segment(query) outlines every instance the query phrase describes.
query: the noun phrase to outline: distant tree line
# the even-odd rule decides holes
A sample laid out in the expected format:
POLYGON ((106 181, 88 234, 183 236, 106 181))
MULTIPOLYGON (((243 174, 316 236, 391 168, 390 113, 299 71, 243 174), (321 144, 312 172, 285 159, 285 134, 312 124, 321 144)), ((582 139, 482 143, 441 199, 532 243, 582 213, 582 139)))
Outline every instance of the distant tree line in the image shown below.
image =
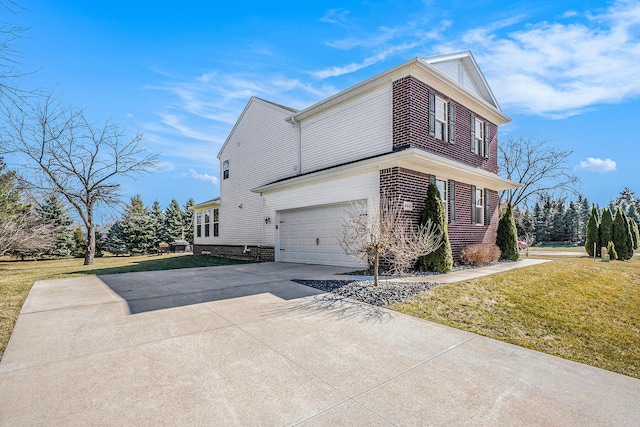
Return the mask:
MULTIPOLYGON (((85 257, 87 247, 88 237, 81 226, 74 222, 59 193, 53 191, 40 199, 26 193, 15 171, 9 170, 0 156, 0 256, 7 255, 23 259, 52 259, 72 257, 85 257)), ((114 222, 108 230, 94 230, 95 256, 102 256, 103 250, 118 255, 126 254, 137 255, 156 252, 160 242, 171 242, 177 240, 184 240, 191 244, 193 243, 192 213, 189 208, 195 204, 191 197, 182 208, 174 198, 164 210, 156 200, 150 208, 145 207, 140 196, 136 194, 126 207, 121 218, 114 222)))
POLYGON ((194 201, 191 197, 182 208, 176 199, 172 200, 167 208, 163 209, 157 199, 150 208, 145 206, 140 195, 132 197, 121 218, 111 225, 103 241, 103 249, 115 255, 139 255, 157 252, 160 244, 183 240, 191 244, 193 243, 193 213, 189 208, 194 205, 194 201))
MULTIPOLYGON (((514 209, 514 216, 519 239, 528 243, 563 242, 567 243, 584 244, 587 238, 587 227, 592 211, 592 204, 586 197, 578 195, 577 200, 568 201, 564 198, 543 193, 531 209, 514 209)), ((640 225, 640 200, 630 188, 625 188, 617 198, 611 200, 606 209, 613 218, 618 208, 628 218, 634 221, 635 225, 640 225)), ((594 207, 598 213, 599 219, 605 209, 594 207)))

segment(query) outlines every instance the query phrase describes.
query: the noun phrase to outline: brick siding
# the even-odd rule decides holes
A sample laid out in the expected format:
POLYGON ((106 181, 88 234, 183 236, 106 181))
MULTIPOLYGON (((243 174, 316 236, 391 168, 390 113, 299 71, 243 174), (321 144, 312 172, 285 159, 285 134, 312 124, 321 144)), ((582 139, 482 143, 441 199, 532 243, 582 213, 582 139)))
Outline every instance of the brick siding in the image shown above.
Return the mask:
MULTIPOLYGON (((456 222, 448 225, 448 234, 454 258, 458 262, 460 252, 465 246, 475 243, 495 243, 496 232, 499 214, 498 209, 498 193, 490 190, 490 208, 491 216, 490 225, 483 226, 473 225, 471 219, 471 184, 456 182, 456 200, 455 204, 456 214, 456 222)), ((398 167, 380 170, 380 197, 400 197, 403 202, 408 201, 413 203, 412 217, 417 224, 420 219, 420 214, 423 209, 429 183, 429 175, 427 174, 398 167)))
POLYGON ((473 112, 463 105, 435 90, 413 76, 407 76, 393 82, 393 146, 394 150, 406 147, 415 147, 436 153, 441 156, 455 160, 497 174, 497 155, 498 139, 497 134, 498 128, 496 124, 490 122, 485 118, 473 112), (439 140, 429 134, 429 90, 433 91, 438 97, 455 104, 456 112, 455 117, 456 135, 454 144, 439 140), (490 123, 490 132, 489 159, 471 152, 471 115, 481 120, 490 123))

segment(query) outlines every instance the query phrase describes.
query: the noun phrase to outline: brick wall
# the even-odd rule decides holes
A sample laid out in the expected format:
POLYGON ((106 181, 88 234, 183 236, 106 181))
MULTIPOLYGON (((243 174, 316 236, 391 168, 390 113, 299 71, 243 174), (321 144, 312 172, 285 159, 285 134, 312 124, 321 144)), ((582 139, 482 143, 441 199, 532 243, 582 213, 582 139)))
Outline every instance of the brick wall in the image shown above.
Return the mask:
MULTIPOLYGON (((456 222, 448 225, 448 233, 454 259, 459 261, 459 254, 462 248, 473 243, 495 243, 496 232, 499 215, 498 208, 498 193, 490 190, 490 208, 491 216, 490 225, 486 226, 471 225, 471 184, 456 182, 456 222)), ((429 183, 429 175, 419 172, 397 167, 380 170, 380 197, 395 197, 400 196, 402 201, 408 201, 413 203, 412 217, 418 224, 426 196, 429 183)))
POLYGON ((193 254, 201 255, 203 251, 213 255, 235 258, 256 260, 261 261, 275 261, 274 251, 274 247, 268 246, 248 246, 249 252, 243 254, 244 246, 240 245, 212 245, 194 244, 193 254))
POLYGON ((435 90, 413 76, 408 76, 393 82, 393 149, 408 147, 417 147, 488 171, 497 174, 497 150, 498 144, 497 125, 490 123, 490 132, 489 159, 471 152, 471 119, 472 115, 483 121, 488 122, 485 118, 473 112, 463 105, 435 90), (429 134, 429 90, 433 91, 439 97, 455 104, 456 112, 455 116, 456 136, 454 144, 439 140, 429 134))

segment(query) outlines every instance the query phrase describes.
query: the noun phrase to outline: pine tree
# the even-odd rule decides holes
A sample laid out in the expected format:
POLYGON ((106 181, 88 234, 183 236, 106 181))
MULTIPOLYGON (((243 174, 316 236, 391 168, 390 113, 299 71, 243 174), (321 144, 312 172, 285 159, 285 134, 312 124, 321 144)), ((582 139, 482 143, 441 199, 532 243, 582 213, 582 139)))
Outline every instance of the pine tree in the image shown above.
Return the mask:
POLYGON ((613 242, 617 251, 618 259, 623 260, 629 260, 633 255, 633 243, 626 216, 620 208, 617 208, 613 224, 613 242))
POLYGON ((183 239, 183 232, 186 240, 186 230, 183 230, 184 224, 183 212, 182 211, 179 204, 176 199, 172 199, 170 204, 165 213, 165 225, 166 235, 165 240, 168 244, 173 241, 183 239))
POLYGON ((160 242, 166 241, 165 236, 166 236, 165 225, 165 214, 161 207, 160 203, 156 200, 155 200, 150 211, 149 212, 149 216, 154 233, 153 247, 157 249, 160 242))
POLYGON ((121 222, 120 226, 122 230, 122 235, 128 250, 131 255, 140 255, 149 253, 153 251, 154 247, 153 243, 155 238, 153 225, 151 220, 140 196, 138 195, 132 197, 121 222))
POLYGON ((501 249, 501 258, 516 261, 519 259, 519 253, 516 228, 511 206, 507 205, 506 211, 501 217, 498 224, 496 239, 496 245, 501 249))
POLYGON ((44 250, 40 256, 44 258, 62 258, 71 256, 75 246, 73 236, 73 231, 71 228, 72 220, 67 213, 65 208, 60 199, 58 194, 52 193, 46 197, 41 207, 37 209, 43 223, 46 224, 51 224, 55 226, 57 230, 57 237, 50 248, 44 250))
POLYGON ((535 236, 535 242, 541 242, 545 241, 544 230, 546 227, 543 215, 543 212, 539 202, 534 205, 534 210, 533 214, 534 218, 535 236))
POLYGON ((610 210, 605 207, 602 211, 601 219, 599 227, 599 239, 600 245, 604 246, 608 244, 608 242, 613 240, 613 218, 610 210))
POLYGON ((580 232, 579 237, 579 242, 584 242, 586 239, 586 234, 587 226, 590 215, 590 206, 588 200, 580 195, 578 198, 579 214, 580 227, 579 228, 580 232))
POLYGON ((78 225, 73 232, 73 240, 74 244, 73 248, 72 255, 77 258, 82 258, 85 256, 86 246, 86 242, 84 238, 84 234, 82 228, 78 225))
POLYGON ((189 198, 185 204, 183 209, 183 213, 182 217, 183 221, 184 239, 185 240, 193 245, 194 239, 194 230, 193 223, 194 213, 191 209, 195 204, 194 198, 189 198))
POLYGON ((122 228, 119 221, 113 224, 110 228, 105 239, 103 247, 107 251, 117 256, 129 253, 128 252, 128 249, 124 239, 122 228))
POLYGON ((425 225, 429 220, 438 227, 435 232, 442 235, 442 243, 437 250, 427 255, 420 258, 419 263, 420 267, 424 270, 445 273, 451 270, 453 263, 452 252, 448 236, 447 224, 444 207, 441 200, 439 192, 435 184, 430 184, 428 189, 424 207, 421 213, 420 225, 425 225))
POLYGON ((600 256, 599 230, 599 226, 598 213, 597 209, 594 204, 592 207, 590 216, 587 224, 586 233, 585 249, 589 256, 600 256), (596 251, 594 254, 594 245, 596 251))

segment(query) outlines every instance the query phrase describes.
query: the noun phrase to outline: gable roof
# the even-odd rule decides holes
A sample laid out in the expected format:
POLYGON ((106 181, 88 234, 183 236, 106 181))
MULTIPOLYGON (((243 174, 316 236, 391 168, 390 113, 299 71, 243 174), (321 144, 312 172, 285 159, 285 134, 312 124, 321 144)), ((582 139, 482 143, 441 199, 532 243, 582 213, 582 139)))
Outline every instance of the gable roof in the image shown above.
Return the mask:
POLYGON ((392 82, 406 76, 412 75, 427 83, 435 89, 445 93, 457 101, 466 105, 498 125, 510 122, 512 120, 504 114, 471 54, 470 51, 448 55, 444 55, 426 59, 414 58, 333 95, 290 116, 287 120, 294 123, 347 100, 383 84, 392 82), (460 84, 446 73, 444 65, 453 61, 458 61, 462 64, 473 84, 473 88, 466 87, 460 84))
POLYGON ((299 112, 296 109, 279 104, 256 97, 252 96, 247 103, 245 107, 229 133, 224 143, 218 152, 217 157, 220 158, 221 153, 227 145, 239 124, 242 121, 245 114, 254 103, 260 103, 268 105, 285 111, 289 113, 295 113, 299 112))
POLYGON ((476 92, 479 96, 501 111, 501 109, 475 59, 471 51, 464 51, 462 52, 448 54, 427 58, 422 58, 421 60, 435 67, 447 77, 456 82, 464 87, 476 92), (468 76, 468 82, 465 76, 468 76))

